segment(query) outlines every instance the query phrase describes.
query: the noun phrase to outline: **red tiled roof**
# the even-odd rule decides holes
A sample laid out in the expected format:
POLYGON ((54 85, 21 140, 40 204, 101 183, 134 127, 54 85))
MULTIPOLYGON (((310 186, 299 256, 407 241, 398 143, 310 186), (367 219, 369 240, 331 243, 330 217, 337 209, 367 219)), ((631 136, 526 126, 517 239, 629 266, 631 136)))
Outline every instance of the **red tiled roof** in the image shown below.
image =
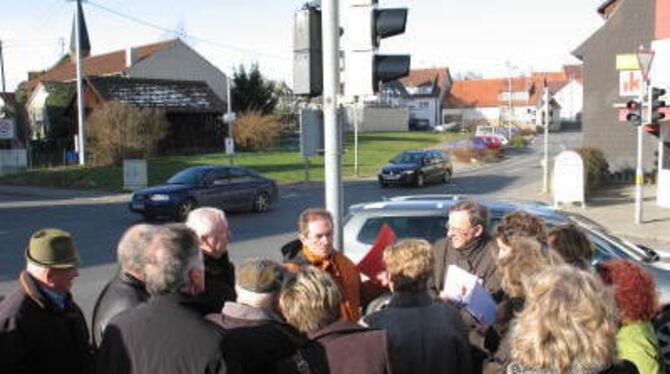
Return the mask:
POLYGON ((441 68, 421 69, 417 69, 411 70, 408 76, 401 79, 401 82, 406 86, 411 86, 415 87, 420 86, 433 84, 436 78, 438 85, 443 90, 446 83, 446 79, 448 72, 448 68, 443 67, 441 68))
MULTIPOLYGON (((113 75, 122 73, 126 68, 126 50, 119 50, 104 54, 92 56, 83 59, 84 75, 113 75)), ((20 85, 23 90, 31 90, 35 88, 39 81, 68 81, 76 78, 76 64, 72 62, 68 62, 59 65, 49 70, 37 78, 20 85)), ((134 48, 136 55, 136 62, 140 61, 161 49, 175 42, 176 39, 169 40, 134 48)))
POLYGON ((534 83, 532 78, 521 77, 511 79, 507 78, 475 80, 464 80, 454 81, 449 94, 445 98, 443 105, 448 108, 481 107, 497 107, 503 105, 507 105, 508 101, 499 99, 500 93, 509 91, 509 87, 511 82, 513 92, 528 91, 531 95, 531 102, 525 101, 512 100, 514 105, 529 105, 533 100, 537 100, 534 87, 534 83))

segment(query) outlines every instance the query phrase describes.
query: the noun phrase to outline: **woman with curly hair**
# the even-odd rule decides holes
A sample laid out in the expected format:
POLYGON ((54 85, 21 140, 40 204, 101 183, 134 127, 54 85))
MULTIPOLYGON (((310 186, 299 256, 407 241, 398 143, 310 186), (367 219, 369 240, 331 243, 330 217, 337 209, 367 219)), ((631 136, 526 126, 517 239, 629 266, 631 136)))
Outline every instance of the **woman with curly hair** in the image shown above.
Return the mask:
POLYGON ((615 302, 612 293, 596 276, 565 264, 541 272, 529 280, 526 289, 526 306, 513 322, 509 337, 511 354, 513 361, 507 368, 508 374, 534 373, 563 374, 602 373, 600 374, 637 373, 635 366, 628 361, 617 362, 615 336, 618 328, 615 302))
POLYGON ((662 355, 650 321, 655 317, 659 309, 656 294, 654 278, 637 264, 629 260, 618 259, 596 264, 596 270, 605 283, 613 286, 615 298, 619 309, 619 315, 621 326, 616 336, 618 357, 632 361, 637 367, 641 374, 656 374, 662 372, 662 355))
POLYGON ((550 247, 563 257, 567 263, 584 270, 588 270, 594 251, 593 246, 582 230, 572 224, 564 224, 555 227, 548 232, 547 237, 547 241, 550 247))

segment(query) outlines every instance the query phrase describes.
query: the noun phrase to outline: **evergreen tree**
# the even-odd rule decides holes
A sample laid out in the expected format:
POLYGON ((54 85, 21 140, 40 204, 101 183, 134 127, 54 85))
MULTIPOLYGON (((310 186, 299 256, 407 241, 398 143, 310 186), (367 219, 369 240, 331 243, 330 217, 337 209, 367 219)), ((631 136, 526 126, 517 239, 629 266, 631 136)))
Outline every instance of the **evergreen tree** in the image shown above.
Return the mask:
POLYGON ((232 91, 232 106, 234 111, 238 113, 257 111, 265 115, 270 114, 273 112, 278 100, 275 91, 275 86, 273 82, 264 80, 257 64, 253 64, 248 72, 242 64, 234 73, 233 78, 234 85, 232 91))

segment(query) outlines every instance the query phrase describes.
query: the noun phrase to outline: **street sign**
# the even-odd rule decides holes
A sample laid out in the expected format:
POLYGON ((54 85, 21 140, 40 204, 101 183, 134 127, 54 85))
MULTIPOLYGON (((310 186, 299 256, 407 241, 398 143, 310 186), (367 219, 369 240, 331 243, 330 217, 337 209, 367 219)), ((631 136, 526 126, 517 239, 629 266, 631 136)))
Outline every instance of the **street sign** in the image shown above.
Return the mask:
POLYGON ((649 72, 654 56, 655 52, 651 50, 640 49, 637 53, 638 60, 643 79, 647 82, 649 72))
POLYGON ((16 136, 15 135, 14 119, 8 118, 6 119, 0 119, 0 139, 12 139, 16 136))
POLYGON ((225 154, 229 156, 234 155, 235 151, 234 143, 234 139, 231 137, 226 137, 225 140, 225 154))
POLYGON ((620 71, 631 70, 639 70, 640 68, 638 58, 636 54, 622 54, 620 55, 616 55, 616 70, 620 71))
POLYGON ((619 71, 619 95, 623 97, 635 97, 639 96, 642 88, 642 73, 638 70, 630 70, 626 71, 619 71))

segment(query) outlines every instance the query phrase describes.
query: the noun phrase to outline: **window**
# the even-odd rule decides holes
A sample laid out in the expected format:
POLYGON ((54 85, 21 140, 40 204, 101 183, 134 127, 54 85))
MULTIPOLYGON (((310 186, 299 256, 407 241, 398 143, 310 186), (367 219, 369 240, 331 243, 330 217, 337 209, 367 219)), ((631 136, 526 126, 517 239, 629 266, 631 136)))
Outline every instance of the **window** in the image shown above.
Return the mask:
POLYGON ((386 223, 393 229, 397 239, 412 238, 421 238, 427 240, 432 243, 442 238, 446 235, 445 225, 447 221, 447 217, 443 216, 406 216, 402 217, 370 217, 364 224, 358 236, 358 241, 367 244, 373 244, 377 236, 382 225, 386 223))
POLYGON ((254 179, 246 170, 234 168, 229 169, 230 181, 233 182, 245 182, 250 181, 254 179))
POLYGON ((429 107, 429 103, 427 102, 419 102, 418 105, 419 108, 424 109, 428 108, 429 107))

